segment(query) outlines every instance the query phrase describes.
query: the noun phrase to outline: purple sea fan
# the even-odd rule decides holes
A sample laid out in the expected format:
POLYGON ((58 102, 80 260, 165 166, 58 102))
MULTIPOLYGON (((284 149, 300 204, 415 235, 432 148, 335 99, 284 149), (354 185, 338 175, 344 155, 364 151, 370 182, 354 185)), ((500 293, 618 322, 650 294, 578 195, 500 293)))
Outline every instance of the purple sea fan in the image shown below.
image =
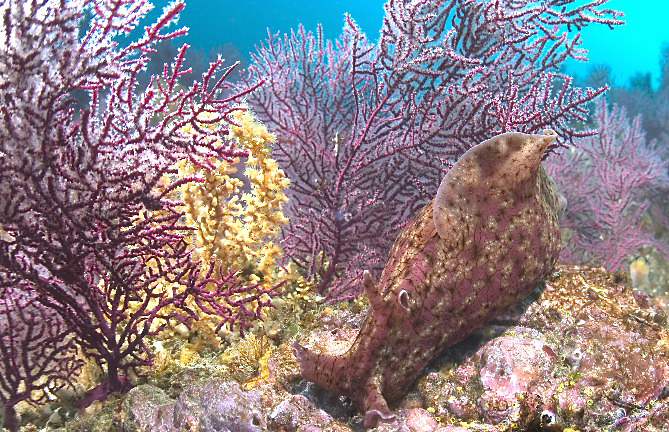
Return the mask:
POLYGON ((372 75, 350 73, 356 68, 370 64, 372 48, 351 21, 351 26, 336 43, 336 47, 302 28, 282 41, 273 39, 258 53, 253 71, 257 79, 267 76, 274 88, 248 101, 261 118, 278 132, 273 155, 283 166, 292 182, 288 207, 290 226, 285 232, 284 250, 311 280, 318 281, 320 293, 337 292, 343 295, 355 290, 354 285, 366 268, 376 268, 382 265, 384 236, 407 216, 406 211, 394 205, 403 189, 411 190, 410 179, 402 176, 401 160, 392 156, 401 149, 390 140, 373 148, 366 145, 364 125, 370 115, 367 98, 375 98, 376 84, 372 75))
MULTIPOLYGON (((138 78, 156 44, 186 33, 186 29, 165 30, 185 6, 180 0, 169 4, 154 24, 145 27, 138 39, 132 40, 129 33, 152 5, 143 0, 22 1, 6 0, 0 4, 0 155, 0 283, 4 287, 15 283, 37 293, 36 301, 58 313, 86 355, 100 364, 108 375, 107 391, 122 390, 127 382, 123 375, 127 369, 150 363, 144 338, 157 330, 150 325, 157 319, 184 321, 198 318, 187 305, 211 303, 241 289, 221 275, 214 263, 203 263, 210 270, 203 283, 198 262, 193 261, 184 237, 188 229, 181 224, 180 203, 167 199, 172 187, 201 178, 185 178, 160 193, 155 186, 177 161, 186 158, 206 166, 210 157, 233 159, 239 153, 227 145, 214 145, 214 136, 226 137, 226 125, 234 108, 252 88, 230 93, 225 79, 232 69, 221 70, 221 58, 212 63, 200 82, 182 88, 176 81, 190 72, 183 64, 187 45, 180 49, 172 65, 165 65, 161 77, 154 77, 144 90, 137 87, 138 78), (72 91, 86 91, 91 101, 75 113, 72 91), (203 122, 223 125, 208 132, 199 126, 203 122), (183 132, 187 125, 203 132, 197 136, 183 132), (113 38, 120 33, 131 41, 122 45, 113 38)), ((213 308, 201 309, 226 321, 255 319, 256 312, 234 314, 213 308)))
POLYGON ((271 35, 253 57, 246 85, 265 80, 267 84, 249 96, 247 101, 259 118, 278 134, 274 154, 292 182, 287 213, 292 223, 283 231, 285 253, 332 302, 359 294, 363 270, 379 271, 400 226, 431 198, 447 168, 467 149, 497 133, 516 131, 531 133, 554 128, 565 144, 593 132, 572 127, 575 122, 585 121, 586 106, 606 89, 572 89, 571 78, 557 71, 566 58, 585 59, 585 50, 580 48, 580 36, 569 37, 568 31, 596 23, 612 26, 620 24, 620 13, 599 8, 606 1, 596 0, 577 6, 568 1, 479 1, 469 0, 427 1, 389 0, 378 44, 373 46, 348 15, 342 35, 334 42, 323 40, 321 28, 315 36, 301 27, 282 38, 271 35))
POLYGON ((597 135, 580 140, 578 147, 553 156, 546 161, 547 170, 567 199, 568 205, 561 224, 570 234, 561 256, 562 261, 604 266, 609 271, 621 270, 626 260, 643 246, 652 246, 669 258, 669 246, 642 229, 642 218, 650 204, 649 199, 662 190, 669 188, 668 161, 662 158, 655 141, 648 143, 641 127, 641 117, 629 120, 624 109, 616 105, 609 109, 604 99, 597 103, 595 115, 597 135))
POLYGON ((73 377, 79 370, 83 362, 77 358, 77 348, 70 331, 55 311, 38 303, 35 293, 17 284, 16 288, 0 287, 0 402, 4 407, 4 427, 12 431, 18 429, 15 406, 18 402, 25 401, 32 404, 41 404, 47 401, 49 396, 65 386, 71 385, 73 377))

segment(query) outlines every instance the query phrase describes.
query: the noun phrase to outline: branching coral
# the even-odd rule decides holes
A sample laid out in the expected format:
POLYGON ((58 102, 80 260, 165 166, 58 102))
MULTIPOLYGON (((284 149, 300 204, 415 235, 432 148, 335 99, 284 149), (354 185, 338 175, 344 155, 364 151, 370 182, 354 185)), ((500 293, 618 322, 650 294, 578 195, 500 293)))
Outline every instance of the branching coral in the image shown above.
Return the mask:
MULTIPOLYGON (((145 338, 158 330, 153 324, 156 319, 186 322, 198 315, 189 305, 197 303, 200 313, 212 315, 222 323, 257 319, 265 291, 261 288, 245 298, 255 306, 233 310, 221 305, 235 305, 237 296, 256 288, 241 285, 213 262, 203 266, 192 258, 180 203, 168 198, 169 190, 156 194, 156 185, 175 163, 185 158, 204 164, 212 158, 235 158, 235 152, 212 145, 216 138, 225 135, 242 99, 252 88, 232 93, 226 79, 232 68, 223 69, 221 57, 211 63, 201 79, 184 88, 177 83, 191 72, 183 63, 187 46, 182 47, 171 65, 165 65, 161 77, 152 76, 149 85, 141 89, 137 83, 155 45, 186 33, 186 29, 167 30, 185 6, 180 0, 169 4, 154 24, 146 26, 135 41, 130 33, 152 6, 145 0, 72 0, 29 2, 10 0, 0 2, 0 99, 0 223, 0 286, 13 290, 23 286, 37 293, 37 302, 58 315, 83 352, 102 367, 109 381, 90 397, 95 398, 126 388, 128 370, 151 362, 145 338), (195 128, 204 120, 222 125, 211 134, 192 135, 184 132, 189 126, 195 128), (76 111, 72 92, 87 92, 90 101, 76 111)), ((181 179, 181 184, 204 180, 192 177, 181 179)))
MULTIPOLYGON (((280 226, 288 221, 282 214, 282 206, 287 200, 284 192, 290 182, 269 154, 274 138, 261 123, 257 122, 249 111, 240 108, 230 115, 231 124, 227 125, 223 136, 217 134, 223 125, 203 116, 193 125, 188 125, 181 130, 195 141, 209 139, 212 148, 226 148, 225 157, 212 157, 202 160, 184 158, 175 164, 169 175, 165 175, 155 193, 167 195, 180 204, 176 207, 183 215, 184 228, 192 231, 185 239, 191 252, 191 259, 200 266, 204 279, 212 266, 235 285, 219 303, 213 330, 217 332, 226 324, 231 332, 236 326, 242 333, 261 318, 262 309, 271 305, 270 298, 279 294, 278 288, 289 275, 286 270, 277 266, 276 261, 281 251, 275 240, 279 234, 280 226), (246 167, 243 177, 236 175, 242 160, 246 167)), ((191 306, 204 312, 192 318, 199 319, 211 314, 211 307, 192 301, 191 306)), ((161 280, 163 292, 180 292, 175 281, 161 280)), ((164 214, 164 209, 152 211, 156 215, 164 214)), ((160 266, 159 262, 153 262, 152 267, 160 266)))

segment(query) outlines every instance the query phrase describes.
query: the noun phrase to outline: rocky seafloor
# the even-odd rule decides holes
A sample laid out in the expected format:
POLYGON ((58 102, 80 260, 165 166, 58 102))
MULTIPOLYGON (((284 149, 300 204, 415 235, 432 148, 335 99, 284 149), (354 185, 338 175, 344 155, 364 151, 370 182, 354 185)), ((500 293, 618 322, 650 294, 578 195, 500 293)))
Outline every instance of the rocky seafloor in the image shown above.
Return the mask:
MULTIPOLYGON (((433 362, 399 405, 391 407, 398 413, 396 421, 380 425, 376 431, 606 431, 669 431, 669 334, 666 315, 648 297, 632 289, 626 275, 592 268, 560 265, 535 294, 460 343, 448 349, 433 362)), ((365 316, 364 307, 344 307, 319 306, 307 323, 285 325, 299 331, 267 331, 272 338, 237 341, 237 351, 214 355, 182 349, 178 367, 166 365, 159 355, 151 377, 124 395, 114 395, 68 421, 51 422, 47 430, 74 431, 197 431, 202 432, 225 431, 363 431, 362 417, 346 398, 328 393, 301 379, 290 345, 296 337, 305 345, 328 351, 340 351, 350 344, 365 316)))

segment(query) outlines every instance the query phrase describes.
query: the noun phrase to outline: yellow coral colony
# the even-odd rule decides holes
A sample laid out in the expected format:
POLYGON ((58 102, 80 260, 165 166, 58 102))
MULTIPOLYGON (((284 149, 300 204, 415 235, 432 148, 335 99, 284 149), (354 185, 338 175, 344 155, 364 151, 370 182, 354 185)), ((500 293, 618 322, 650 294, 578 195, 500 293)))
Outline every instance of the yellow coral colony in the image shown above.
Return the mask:
MULTIPOLYGON (((181 131, 186 135, 205 134, 209 136, 196 136, 198 142, 215 139, 213 145, 233 145, 234 150, 245 150, 249 153, 244 162, 246 166, 243 176, 234 176, 240 163, 238 158, 232 161, 215 158, 208 160, 213 169, 205 169, 186 159, 179 161, 175 166, 178 172, 176 177, 165 176, 158 187, 158 193, 180 178, 195 177, 205 179, 201 182, 189 182, 174 189, 170 194, 183 202, 184 224, 194 230, 193 235, 185 238, 193 250, 193 260, 202 260, 201 271, 206 272, 213 261, 224 276, 235 271, 239 283, 246 286, 256 284, 262 289, 268 289, 291 276, 274 264, 281 252, 276 242, 281 225, 288 222, 282 212, 283 203, 287 202, 285 191, 290 183, 276 161, 270 157, 270 145, 275 139, 262 123, 258 122, 248 110, 239 109, 230 114, 236 125, 229 125, 225 144, 216 134, 222 125, 202 119, 198 130, 189 125, 181 131)), ((157 289, 167 292, 178 291, 177 284, 161 279, 156 281, 157 289)), ((147 257, 147 264, 155 270, 159 256, 147 257)), ((157 320, 152 323, 152 330, 157 329, 161 322, 157 320)), ((136 215, 138 221, 145 218, 144 213, 136 215)), ((252 308, 256 305, 252 302, 242 307, 252 308)), ((146 210, 151 214, 162 210, 146 210)), ((99 288, 104 289, 104 280, 99 288)), ((241 292, 240 297, 247 295, 241 292)), ((230 300, 241 300, 234 297, 230 300)))
MULTIPOLYGON (((233 176, 237 172, 238 159, 231 162, 222 159, 210 160, 215 169, 206 170, 185 159, 176 164, 180 178, 195 176, 204 178, 204 182, 181 185, 178 192, 183 202, 187 226, 195 228, 194 235, 190 238, 196 257, 203 260, 203 271, 213 259, 225 270, 238 272, 241 283, 260 284, 264 289, 274 285, 285 276, 275 267, 275 262, 281 251, 275 242, 282 224, 288 222, 282 212, 282 206, 287 200, 284 192, 289 185, 289 181, 274 159, 270 158, 270 145, 275 139, 262 123, 258 122, 248 110, 240 110, 232 113, 232 120, 238 125, 230 125, 227 139, 233 143, 236 149, 248 150, 244 175, 248 181, 250 192, 243 192, 244 182, 241 178, 233 176)), ((189 134, 200 133, 189 126, 183 131, 189 134)), ((203 130, 212 129, 218 125, 205 124, 203 130)))

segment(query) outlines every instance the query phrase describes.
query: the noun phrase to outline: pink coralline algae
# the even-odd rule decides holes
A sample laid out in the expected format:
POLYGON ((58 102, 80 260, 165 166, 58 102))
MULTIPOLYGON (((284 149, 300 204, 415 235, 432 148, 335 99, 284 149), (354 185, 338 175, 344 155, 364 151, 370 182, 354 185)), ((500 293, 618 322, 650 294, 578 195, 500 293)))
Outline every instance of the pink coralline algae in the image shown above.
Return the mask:
POLYGON ((296 343, 294 349, 303 377, 335 392, 350 395, 365 413, 365 426, 374 427, 381 421, 391 421, 396 417, 386 403, 399 401, 408 391, 423 369, 443 349, 459 341, 504 309, 527 296, 552 270, 560 251, 558 217, 565 204, 541 165, 544 151, 557 136, 548 129, 541 134, 506 133, 485 141, 466 152, 442 180, 434 200, 426 206, 396 240, 378 286, 374 284, 369 273, 365 274, 364 286, 372 308, 348 353, 339 356, 311 351, 296 343))

